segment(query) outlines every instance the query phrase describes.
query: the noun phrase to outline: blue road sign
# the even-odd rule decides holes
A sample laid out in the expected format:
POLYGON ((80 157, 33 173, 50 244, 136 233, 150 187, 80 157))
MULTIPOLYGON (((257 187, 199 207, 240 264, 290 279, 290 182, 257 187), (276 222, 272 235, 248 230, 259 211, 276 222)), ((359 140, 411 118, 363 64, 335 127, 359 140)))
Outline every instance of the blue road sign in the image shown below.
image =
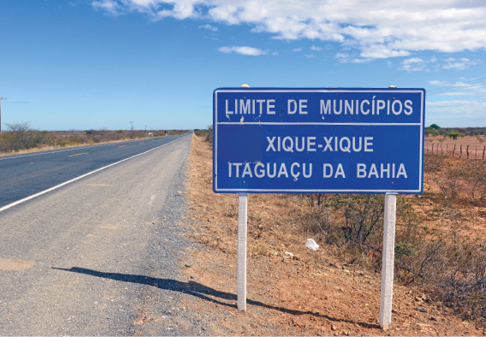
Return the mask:
POLYGON ((214 115, 213 124, 213 190, 218 193, 377 193, 389 193, 418 194, 423 192, 423 158, 425 89, 372 89, 266 88, 221 88, 214 91, 213 102, 214 115))

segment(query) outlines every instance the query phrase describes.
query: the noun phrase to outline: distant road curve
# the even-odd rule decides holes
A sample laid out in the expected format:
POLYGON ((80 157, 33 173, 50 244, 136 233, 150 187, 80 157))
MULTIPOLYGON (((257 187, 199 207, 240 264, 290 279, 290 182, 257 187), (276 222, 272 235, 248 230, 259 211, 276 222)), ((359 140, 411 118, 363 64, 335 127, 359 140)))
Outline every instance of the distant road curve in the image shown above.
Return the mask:
POLYGON ((107 166, 154 149, 170 142, 176 141, 182 137, 187 137, 191 134, 170 136, 115 143, 110 143, 91 146, 86 146, 50 151, 0 157, 0 211, 4 210, 6 206, 44 191, 107 166))

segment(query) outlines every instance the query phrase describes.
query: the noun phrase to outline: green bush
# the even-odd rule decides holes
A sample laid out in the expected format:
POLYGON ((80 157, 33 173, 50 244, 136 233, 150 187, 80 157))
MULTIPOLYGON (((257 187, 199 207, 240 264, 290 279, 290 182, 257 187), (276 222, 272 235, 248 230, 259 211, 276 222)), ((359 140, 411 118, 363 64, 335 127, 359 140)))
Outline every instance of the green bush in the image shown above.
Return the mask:
POLYGON ((426 127, 424 131, 427 136, 435 136, 440 134, 438 130, 434 128, 430 127, 426 127))
POLYGON ((461 133, 457 131, 450 131, 446 133, 447 136, 454 140, 457 140, 458 137, 462 137, 465 136, 461 133))

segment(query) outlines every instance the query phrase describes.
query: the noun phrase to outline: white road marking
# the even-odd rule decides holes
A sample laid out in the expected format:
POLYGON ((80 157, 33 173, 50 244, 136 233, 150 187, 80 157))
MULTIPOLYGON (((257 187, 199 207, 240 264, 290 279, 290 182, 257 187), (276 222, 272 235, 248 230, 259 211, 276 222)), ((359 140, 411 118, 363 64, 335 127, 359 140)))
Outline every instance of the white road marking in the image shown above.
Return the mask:
POLYGON ((154 148, 149 150, 133 156, 111 164, 95 170, 75 178, 55 186, 30 196, 7 205, 0 208, 0 212, 1 212, 22 203, 52 191, 63 186, 81 179, 85 177, 105 169, 116 165, 131 159, 147 153, 157 149, 163 146, 170 144, 182 138, 177 138, 177 139, 154 148))

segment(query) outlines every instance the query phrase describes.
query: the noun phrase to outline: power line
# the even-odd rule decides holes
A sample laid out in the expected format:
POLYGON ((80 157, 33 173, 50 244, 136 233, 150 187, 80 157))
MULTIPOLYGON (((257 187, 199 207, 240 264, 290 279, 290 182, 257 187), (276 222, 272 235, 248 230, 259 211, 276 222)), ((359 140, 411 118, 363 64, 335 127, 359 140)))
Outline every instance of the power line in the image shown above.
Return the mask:
POLYGON ((427 109, 442 108, 456 107, 460 107, 470 105, 478 105, 485 104, 486 102, 486 101, 481 101, 479 102, 472 102, 457 104, 445 105, 431 106, 427 106, 427 109))
POLYGON ((439 88, 438 89, 427 92, 428 95, 435 95, 447 92, 453 91, 470 89, 472 87, 486 83, 486 78, 483 78, 474 80, 470 81, 464 82, 463 83, 459 85, 447 86, 439 88))

